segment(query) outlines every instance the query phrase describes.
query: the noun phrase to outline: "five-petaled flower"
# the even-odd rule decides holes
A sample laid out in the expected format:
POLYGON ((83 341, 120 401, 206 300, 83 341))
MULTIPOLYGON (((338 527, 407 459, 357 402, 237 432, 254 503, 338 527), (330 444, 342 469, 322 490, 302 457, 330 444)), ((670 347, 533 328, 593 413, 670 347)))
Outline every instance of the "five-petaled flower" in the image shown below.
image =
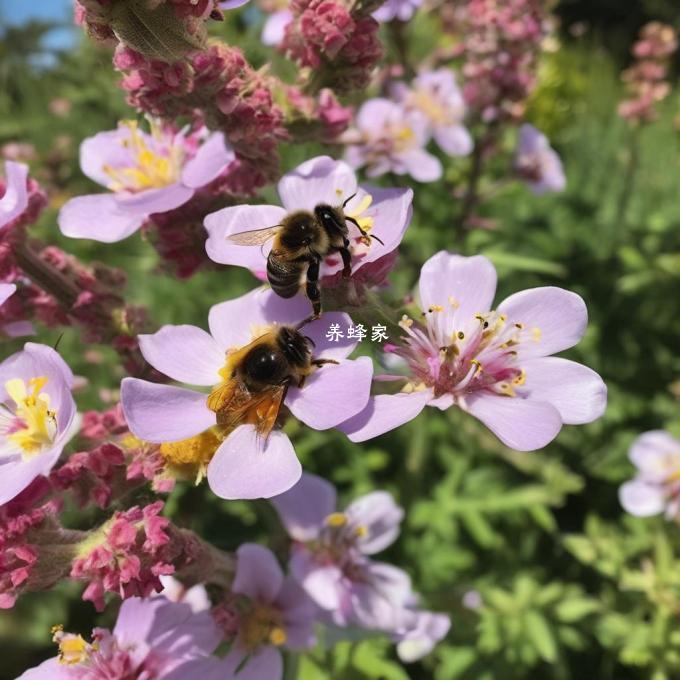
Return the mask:
POLYGON ((56 463, 64 447, 74 433, 76 407, 71 392, 73 377, 71 371, 56 351, 46 346, 27 342, 23 350, 12 355, 0 364, 0 505, 9 501, 22 491, 37 477, 48 473, 56 463))
POLYGON ((601 417, 606 405, 606 387, 597 373, 578 363, 551 355, 571 347, 579 341, 587 327, 587 312, 584 302, 577 294, 555 287, 534 288, 511 295, 495 309, 491 309, 496 287, 496 272, 491 262, 483 256, 465 257, 443 251, 430 258, 421 269, 419 292, 423 319, 417 321, 405 316, 400 324, 405 333, 401 344, 390 346, 389 351, 402 360, 406 375, 381 376, 386 380, 403 382, 403 389, 397 394, 384 394, 373 397, 364 411, 341 426, 353 441, 364 441, 394 428, 416 417, 426 405, 446 409, 455 405, 475 416, 494 432, 505 445, 518 450, 533 450, 543 447, 555 438, 563 424, 583 424, 601 417))
POLYGON ((680 513, 680 441, 664 430, 657 430, 644 433, 635 440, 629 452, 629 457, 637 469, 636 477, 622 485, 619 494, 621 503, 625 510, 634 515, 644 517, 664 513, 667 519, 676 519, 680 513))
POLYGON ((150 215, 170 211, 188 202, 199 189, 209 184, 219 176, 235 158, 233 152, 227 147, 222 133, 209 133, 204 129, 192 134, 176 131, 152 121, 150 135, 140 129, 136 121, 123 121, 116 130, 102 132, 83 141, 80 151, 81 168, 90 179, 106 187, 110 193, 86 195, 73 198, 62 207, 58 220, 61 231, 68 237, 87 238, 109 243, 124 239, 139 229, 150 215))
MULTIPOLYGON (((236 233, 277 226, 288 213, 304 210, 309 211, 319 204, 340 206, 347 202, 343 213, 356 220, 364 231, 377 238, 364 239, 354 225, 349 223, 352 264, 352 278, 365 277, 365 271, 374 267, 379 270, 383 261, 394 254, 411 219, 413 192, 409 189, 388 189, 358 185, 355 173, 346 163, 322 156, 307 161, 281 179, 278 185, 278 191, 283 207, 266 205, 243 205, 225 208, 206 217, 205 226, 209 234, 206 247, 209 257, 217 263, 245 266, 264 279, 267 257, 271 248, 271 240, 263 246, 244 246, 231 242, 227 239, 236 233)), ((331 277, 339 277, 342 267, 341 258, 335 254, 326 258, 321 267, 320 276, 323 284, 327 285, 331 277)))
MULTIPOLYGON (((276 428, 265 437, 260 435, 254 424, 244 423, 229 431, 220 430, 215 412, 208 407, 206 393, 127 377, 122 383, 121 399, 126 419, 132 432, 143 440, 162 443, 161 452, 171 464, 196 467, 200 479, 205 469, 210 487, 218 495, 227 499, 268 497, 284 492, 300 478, 301 467, 291 443, 284 433, 276 428)), ((139 336, 141 351, 148 362, 161 372, 180 382, 218 388, 225 380, 224 370, 230 355, 278 325, 298 325, 309 315, 305 298, 282 300, 268 290, 258 289, 239 298, 213 306, 209 314, 210 335, 194 325, 164 326, 156 334, 139 336)), ((347 340, 330 343, 324 336, 327 322, 350 323, 349 317, 341 313, 326 313, 323 319, 304 326, 303 332, 311 341, 314 359, 328 359, 334 361, 317 369, 301 387, 289 384, 283 402, 293 415, 314 429, 323 430, 334 427, 364 408, 368 400, 372 375, 372 363, 366 356, 352 361, 347 359, 357 343, 347 340)))
POLYGON ((218 645, 221 637, 219 630, 208 612, 194 613, 189 605, 172 602, 163 597, 144 599, 134 597, 123 601, 116 624, 112 631, 99 628, 94 629, 91 642, 87 642, 81 635, 64 632, 60 625, 53 629, 54 641, 58 646, 58 655, 25 672, 18 680, 100 680, 104 678, 153 678, 157 680, 177 680, 188 677, 185 673, 193 661, 208 657, 218 645))
POLYGON ((422 117, 427 123, 430 133, 440 148, 446 153, 452 156, 463 156, 469 154, 473 147, 472 137, 463 123, 466 112, 466 105, 461 91, 456 82, 454 72, 447 67, 431 71, 421 71, 409 86, 400 82, 394 85, 392 93, 395 98, 410 111, 422 117))

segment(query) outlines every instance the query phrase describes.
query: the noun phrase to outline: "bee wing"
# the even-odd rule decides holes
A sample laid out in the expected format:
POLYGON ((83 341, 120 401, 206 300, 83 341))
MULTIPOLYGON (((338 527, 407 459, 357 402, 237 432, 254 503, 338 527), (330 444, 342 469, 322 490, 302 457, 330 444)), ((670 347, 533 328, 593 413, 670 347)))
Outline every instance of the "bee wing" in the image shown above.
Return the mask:
POLYGON ((274 226, 261 229, 240 232, 227 236, 227 239, 237 244, 246 246, 261 245, 275 236, 277 232, 282 228, 279 224, 274 226))
POLYGON ((250 424, 254 425, 258 434, 266 438, 274 427, 287 389, 287 385, 274 386, 256 394, 251 393, 241 381, 233 380, 215 389, 208 398, 208 406, 217 413, 217 424, 229 431, 242 424, 250 424))

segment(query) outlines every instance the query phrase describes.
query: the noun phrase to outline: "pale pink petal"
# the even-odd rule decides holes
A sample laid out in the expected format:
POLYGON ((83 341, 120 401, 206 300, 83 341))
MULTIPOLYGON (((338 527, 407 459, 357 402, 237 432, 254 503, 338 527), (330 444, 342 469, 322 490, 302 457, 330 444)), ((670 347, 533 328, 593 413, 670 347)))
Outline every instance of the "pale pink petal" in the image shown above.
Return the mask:
POLYGON ((0 306, 10 297, 16 292, 16 285, 14 284, 0 283, 0 306))
POLYGON ((144 357, 152 366, 165 375, 177 381, 195 385, 208 386, 216 385, 222 380, 218 373, 225 363, 225 355, 211 335, 197 327, 189 325, 166 325, 154 334, 138 336, 141 351, 144 357))
POLYGON ((635 479, 622 485, 619 490, 619 497, 621 504, 626 511, 634 516, 643 517, 653 516, 659 514, 664 510, 666 503, 662 487, 653 484, 649 484, 642 480, 635 479))
POLYGON ((0 199, 0 229, 21 215, 27 207, 28 203, 27 181, 28 175, 28 167, 24 164, 11 161, 5 161, 5 188, 4 193, 0 199))
POLYGON ((353 271, 357 271, 366 263, 376 261, 381 257, 395 250, 401 242, 405 232, 411 221, 413 193, 412 189, 387 189, 375 187, 366 187, 366 191, 373 197, 373 203, 361 216, 373 217, 374 223, 370 233, 380 239, 383 244, 373 239, 369 252, 353 266, 353 271))
POLYGON ((343 577, 340 568, 333 564, 322 566, 317 564, 306 549, 298 549, 293 552, 289 565, 290 572, 305 591, 320 608, 327 610, 337 610, 341 603, 341 584, 343 577))
POLYGON ((404 510, 397 506, 391 494, 384 491, 374 491, 355 500, 346 508, 345 512, 352 524, 363 527, 365 531, 358 541, 359 549, 365 554, 374 554, 382 551, 394 542, 399 534, 401 522, 404 516, 404 510))
POLYGON ((292 13, 288 10, 280 10, 269 15, 265 22, 261 36, 262 43, 269 46, 276 46, 280 44, 284 38, 286 26, 292 21, 293 17, 292 13))
POLYGON ((436 142, 443 151, 449 155, 454 156, 465 156, 471 153, 474 145, 472 137, 467 129, 462 125, 452 125, 450 126, 438 127, 433 131, 433 135, 436 142))
POLYGON ((191 390, 179 387, 154 383, 134 378, 124 378, 121 384, 121 402, 126 421, 133 434, 142 440, 158 443, 182 440, 199 434, 216 424, 216 416, 206 405, 207 395, 191 390))
POLYGON ((307 649, 315 645, 315 639, 313 628, 316 619, 317 607, 297 581, 290 574, 285 579, 275 603, 277 607, 282 613, 286 636, 286 641, 285 645, 287 649, 300 650, 307 649))
POLYGON ((142 212, 138 213, 122 209, 113 194, 92 194, 73 198, 63 205, 58 216, 58 225, 64 235, 73 238, 85 238, 107 243, 116 242, 126 238, 139 229, 145 221, 147 215, 142 212))
POLYGON ((0 445, 0 506, 10 501, 20 493, 37 477, 43 474, 47 474, 57 461, 63 447, 56 447, 40 453, 34 457, 23 460, 20 454, 15 454, 7 456, 0 445))
POLYGON ((176 183, 163 187, 144 190, 137 193, 118 193, 113 195, 120 210, 129 213, 149 215, 156 213, 163 213, 174 209, 186 203, 194 194, 194 190, 180 183, 176 183))
POLYGON ((371 358, 363 357, 356 360, 346 360, 338 365, 329 364, 321 367, 310 376, 302 389, 290 386, 286 398, 285 403, 294 415, 310 427, 319 430, 324 430, 338 425, 362 410, 369 400, 373 368, 371 358))
POLYGON ((211 676, 209 680, 283 680, 283 659, 280 651, 272 645, 266 645, 255 653, 247 654, 240 649, 232 649, 221 664, 221 676, 211 676))
POLYGON ((319 156, 303 163, 291 172, 283 176, 278 185, 278 192, 282 203, 287 211, 300 210, 312 210, 318 204, 324 203, 334 206, 340 205, 357 191, 357 183, 355 173, 345 162, 335 160, 327 156, 319 156))
POLYGON ((676 439, 667 432, 662 430, 653 430, 642 434, 633 443, 629 452, 629 457, 632 463, 643 473, 646 480, 661 482, 678 469, 680 469, 680 441, 676 439))
MULTIPOLYGON (((307 298, 301 295, 291 299, 282 299, 269 289, 258 288, 238 298, 214 305, 210 310, 208 320, 210 332, 222 350, 239 348, 246 345, 264 333, 271 324, 296 325, 311 314, 311 306, 307 298)), ((305 335, 307 326, 300 331, 305 335)))
POLYGON ((317 537, 325 518, 336 510, 336 491, 332 484, 320 477, 312 474, 304 473, 299 481, 291 489, 280 495, 271 498, 271 502, 277 510, 280 519, 291 538, 300 541, 309 541, 317 537))
POLYGON ((272 431, 266 440, 250 425, 241 425, 232 432, 221 445, 208 466, 207 478, 211 489, 219 497, 231 500, 240 499, 270 498, 286 491, 298 481, 301 475, 301 466, 290 441, 286 435, 279 431, 272 431))
POLYGON ((300 329, 301 333, 312 341, 312 354, 315 359, 331 359, 337 361, 341 361, 351 354, 358 344, 358 340, 347 337, 347 330, 352 324, 352 320, 347 314, 340 312, 325 312, 322 317, 305 325, 300 329), (333 325, 338 325, 343 336, 335 340, 335 335, 329 332, 333 325))
POLYGON ((66 666, 55 657, 47 660, 35 667, 27 670, 19 676, 16 680, 73 680, 73 675, 69 666, 66 666))
POLYGON ((436 329, 442 346, 448 344, 451 334, 455 331, 462 331, 467 334, 477 327, 479 323, 475 316, 480 313, 485 313, 491 309, 496 288, 496 272, 492 263, 484 256, 465 257, 444 251, 440 251, 425 262, 421 270, 419 285, 420 308, 428 314, 428 325, 436 329), (441 311, 428 312, 432 309, 441 311))
POLYGON ((378 395, 370 398, 364 410, 338 426, 339 429, 346 433, 349 439, 354 442, 362 442, 394 429, 415 418, 423 409, 432 397, 431 391, 410 392, 391 395, 378 395))
POLYGON ((526 360, 521 364, 526 373, 526 382, 522 389, 532 401, 547 401, 557 408, 564 424, 582 424, 591 422, 604 414, 607 403, 607 388, 598 374, 591 369, 575 362, 556 357, 547 357, 526 360))
POLYGON ((467 397, 465 409, 486 425, 506 446, 519 451, 531 451, 542 448, 552 441, 558 434, 562 426, 562 421, 558 410, 550 403, 484 393, 478 393, 467 397))
POLYGON ((228 237, 243 232, 269 228, 278 225, 287 213, 283 208, 277 206, 263 205, 240 205, 225 208, 210 214, 204 219, 204 225, 209 235, 206 244, 206 252, 213 261, 223 264, 232 264, 242 266, 257 272, 266 272, 266 260, 272 245, 272 239, 261 245, 245 246, 230 241, 228 237))
POLYGON ((200 188, 212 182, 235 158, 234 152, 227 146, 223 133, 218 132, 210 135, 198 149, 195 156, 185 164, 182 173, 182 183, 191 188, 200 188))
POLYGON ((435 182, 441 178, 443 174, 443 168, 439 159, 423 149, 415 149, 406 154, 401 154, 400 159, 404 164, 406 171, 416 180, 423 183, 435 182))
POLYGON ((257 544, 247 543, 240 546, 237 551, 237 563, 236 574, 230 590, 236 593, 245 595, 256 602, 273 603, 283 586, 284 574, 273 553, 269 549, 257 544))
MULTIPOLYGON (((106 171, 106 167, 115 168, 134 167, 136 164, 129 147, 123 143, 130 138, 130 130, 123 126, 117 129, 98 133, 92 137, 86 138, 80 145, 80 165, 83 172, 88 178, 101 185, 108 188, 113 181, 111 177, 106 171)), ((140 131, 141 135, 146 138, 146 134, 140 131)))
POLYGON ((588 318, 586 306, 582 298, 575 293, 556 287, 539 287, 518 292, 505 299, 498 307, 499 312, 507 314, 509 323, 522 323, 527 330, 533 334, 534 339, 528 339, 517 346, 520 358, 547 356, 569 348, 577 344, 585 332, 588 318))
POLYGON ((240 7, 248 3, 251 0, 222 0, 220 3, 220 8, 226 10, 232 10, 240 7))

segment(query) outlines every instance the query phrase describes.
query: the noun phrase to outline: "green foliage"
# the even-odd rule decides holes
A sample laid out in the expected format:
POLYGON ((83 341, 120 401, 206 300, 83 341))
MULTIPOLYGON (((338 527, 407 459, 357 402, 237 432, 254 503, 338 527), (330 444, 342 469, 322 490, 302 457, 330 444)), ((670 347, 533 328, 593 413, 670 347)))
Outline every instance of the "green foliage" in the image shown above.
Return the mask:
MULTIPOLYGON (((289 431, 305 467, 334 481, 345 501, 376 487, 389 490, 406 510, 404 533, 383 557, 408 570, 427 607, 451 614, 453 628, 445 641, 421 663, 401 666, 388 639, 342 640, 332 647, 324 637, 312 653, 287 659, 287 678, 303 680, 477 680, 597 678, 603 680, 665 680, 680 676, 680 541, 677 526, 661 519, 641 520, 626 517, 618 504, 617 487, 634 472, 626 456, 631 440, 641 432, 662 426, 680 432, 680 375, 678 293, 680 286, 680 136, 672 124, 680 100, 672 96, 658 121, 635 138, 615 113, 620 90, 616 66, 599 46, 566 46, 547 58, 528 116, 551 135, 564 160, 569 186, 565 194, 538 198, 516 184, 499 189, 479 210, 495 228, 456 235, 457 203, 451 197, 465 177, 466 160, 446 159, 448 184, 416 186, 414 221, 408 230, 390 294, 397 300, 413 288, 422 262, 440 248, 490 255, 499 270, 499 300, 511 292, 536 285, 561 285, 579 292, 587 301, 591 324, 584 341, 567 355, 600 371, 608 385, 610 402, 605 418, 588 426, 567 428, 544 451, 528 454, 507 450, 487 430, 462 412, 428 410, 415 422, 358 447, 338 433, 314 432, 289 423, 289 431), (478 609, 466 609, 462 596, 474 589, 482 598, 478 609), (632 144, 638 144, 638 160, 631 170, 632 144), (626 173, 632 173, 632 190, 626 192, 626 173)), ((205 324, 209 306, 246 291, 255 283, 246 272, 234 269, 202 273, 184 283, 155 272, 156 259, 139 235, 113 246, 63 239, 55 227, 56 209, 68 196, 93 189, 77 168, 77 146, 82 138, 132 115, 116 87, 108 52, 86 45, 60 57, 53 69, 35 70, 28 59, 38 49, 39 27, 32 27, 21 40, 8 33, 0 44, 0 55, 13 54, 17 63, 0 62, 0 141, 29 140, 38 150, 37 177, 52 187, 52 203, 36 233, 87 260, 100 259, 129 271, 131 302, 148 305, 156 322, 205 324), (49 112, 49 102, 57 96, 71 102, 71 113, 60 119, 49 112)), ((26 596, 13 611, 0 614, 0 634, 11 653, 0 671, 4 680, 51 654, 49 627, 56 622, 83 634, 101 621, 79 598, 78 588, 61 586, 50 593, 26 596)), ((233 549, 245 540, 263 540, 282 553, 286 540, 268 503, 224 503, 200 486, 178 488, 166 510, 180 525, 190 527, 222 548, 233 549)), ((78 334, 67 329, 60 348, 76 371, 91 381, 77 399, 81 408, 101 406, 101 391, 115 388, 121 376, 113 353, 101 347, 101 364, 88 363, 78 334)), ((266 54, 257 42, 258 26, 234 23, 219 29, 239 38, 251 58, 264 61, 266 54)), ((507 135, 506 155, 491 165, 484 192, 505 175, 514 137, 507 135)), ((284 169, 317 152, 317 148, 291 146, 285 150, 284 169)), ((417 36, 429 34, 432 18, 425 17, 414 29, 417 36)), ((59 333, 40 329, 39 339, 52 344, 59 333)))

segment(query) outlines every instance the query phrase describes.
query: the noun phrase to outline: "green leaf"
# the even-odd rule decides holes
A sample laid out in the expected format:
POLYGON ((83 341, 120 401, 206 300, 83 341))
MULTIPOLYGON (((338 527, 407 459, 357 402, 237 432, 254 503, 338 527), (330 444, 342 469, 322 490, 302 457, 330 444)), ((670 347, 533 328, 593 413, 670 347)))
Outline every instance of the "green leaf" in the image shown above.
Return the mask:
POLYGON ((557 657, 557 648, 554 636, 548 623, 544 617, 536 611, 528 611, 524 617, 524 621, 527 633, 536 650, 543 659, 548 662, 554 662, 557 657))

